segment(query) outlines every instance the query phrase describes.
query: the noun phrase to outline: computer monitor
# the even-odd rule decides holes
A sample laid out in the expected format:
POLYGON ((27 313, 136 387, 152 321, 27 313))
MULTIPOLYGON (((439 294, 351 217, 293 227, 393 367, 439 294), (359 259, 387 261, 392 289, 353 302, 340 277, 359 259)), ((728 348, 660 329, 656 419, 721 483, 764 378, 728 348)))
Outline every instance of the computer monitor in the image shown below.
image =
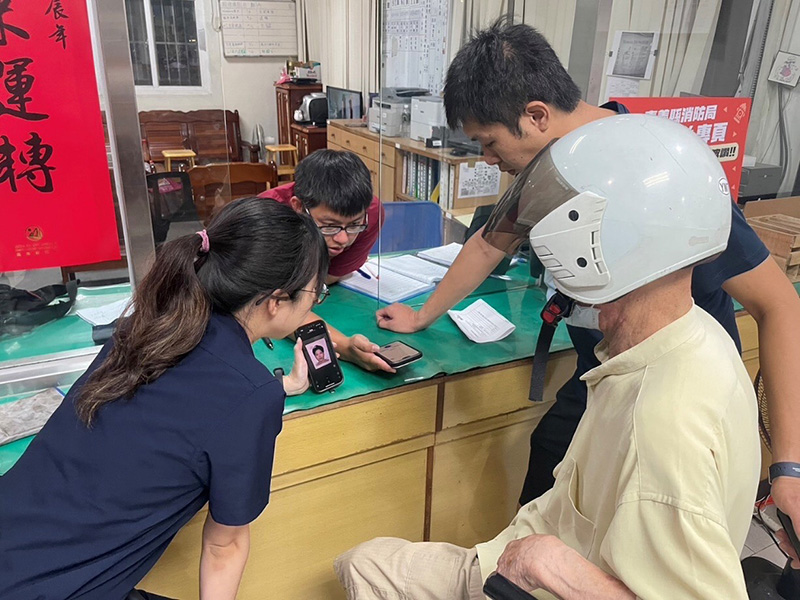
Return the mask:
POLYGON ((362 103, 362 97, 361 92, 339 88, 328 85, 326 90, 328 105, 328 119, 359 119, 363 116, 362 103))

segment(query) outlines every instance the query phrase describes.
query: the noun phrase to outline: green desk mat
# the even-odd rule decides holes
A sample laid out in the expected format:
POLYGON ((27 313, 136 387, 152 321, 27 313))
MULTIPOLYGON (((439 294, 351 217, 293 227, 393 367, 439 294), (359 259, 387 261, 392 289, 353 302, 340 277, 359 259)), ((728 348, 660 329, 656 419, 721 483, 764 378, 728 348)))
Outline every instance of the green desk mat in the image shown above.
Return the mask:
POLYGON ((27 333, 0 341, 0 362, 24 359, 68 351, 87 348, 94 346, 91 336, 92 326, 76 315, 75 310, 82 308, 92 308, 109 304, 130 297, 130 284, 122 284, 100 288, 80 288, 74 305, 68 314, 62 318, 39 326, 27 333))
MULTIPOLYGON (((286 398, 285 414, 326 405, 424 380, 440 375, 458 373, 532 356, 540 323, 539 313, 544 303, 544 290, 533 286, 527 272, 527 264, 511 269, 506 279, 489 278, 455 309, 463 309, 479 297, 483 299, 516 325, 516 331, 502 341, 486 344, 475 344, 467 339, 446 315, 427 330, 413 334, 398 334, 377 328, 375 312, 383 303, 340 287, 334 287, 327 302, 317 308, 316 313, 346 334, 362 333, 379 345, 400 339, 422 351, 424 358, 394 374, 366 372, 346 362, 341 362, 346 381, 331 393, 318 394, 308 391, 304 395, 286 398)), ((43 325, 24 335, 0 342, 0 361, 18 359, 92 346, 90 325, 74 315, 74 310, 62 319, 43 325)), ((270 369, 280 367, 290 370, 293 358, 292 345, 288 340, 274 340, 274 352, 260 342, 254 345, 255 356, 270 369)), ((112 303, 130 294, 128 284, 93 290, 81 290, 76 307, 81 308, 112 303)), ((32 436, 0 447, 0 475, 6 472, 18 459, 31 442, 32 436)), ((552 345, 554 352, 573 347, 564 328, 559 328, 552 345)), ((408 300, 407 304, 419 308, 431 293, 408 300)), ((18 396, 0 399, 3 403, 16 400, 18 396)))

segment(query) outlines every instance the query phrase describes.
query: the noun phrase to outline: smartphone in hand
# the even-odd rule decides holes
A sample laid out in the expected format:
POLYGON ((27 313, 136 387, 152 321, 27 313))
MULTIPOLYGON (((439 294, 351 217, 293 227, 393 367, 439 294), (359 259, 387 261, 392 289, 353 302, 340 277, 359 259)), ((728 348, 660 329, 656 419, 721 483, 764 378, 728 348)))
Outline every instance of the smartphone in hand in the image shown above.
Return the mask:
POLYGON ((295 334, 302 340, 303 352, 309 368, 309 378, 312 390, 319 393, 332 390, 343 382, 344 378, 332 343, 325 324, 321 319, 297 328, 295 334))
POLYGON ((380 347, 376 354, 380 358, 386 362, 390 366, 395 369, 412 363, 418 360, 422 357, 422 353, 418 350, 400 341, 395 341, 380 347))

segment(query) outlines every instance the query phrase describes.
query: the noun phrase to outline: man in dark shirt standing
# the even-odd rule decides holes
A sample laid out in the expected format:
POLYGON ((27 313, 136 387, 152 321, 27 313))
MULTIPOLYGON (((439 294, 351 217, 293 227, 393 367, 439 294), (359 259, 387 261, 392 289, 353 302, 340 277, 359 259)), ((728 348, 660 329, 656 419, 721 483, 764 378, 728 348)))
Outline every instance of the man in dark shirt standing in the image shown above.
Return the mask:
MULTIPOLYGON (((444 98, 449 126, 463 126, 465 133, 482 144, 486 162, 516 175, 549 143, 584 124, 625 111, 617 102, 595 107, 581 101, 581 93, 544 37, 530 26, 496 24, 474 36, 458 53, 448 69, 444 98)), ((727 250, 715 260, 695 269, 691 287, 695 303, 716 318, 739 346, 731 295, 754 317, 758 325, 761 364, 773 425, 773 461, 800 464, 800 393, 792 378, 793 366, 800 361, 800 298, 737 208, 732 203, 732 226, 727 250)), ((592 351, 602 334, 586 327, 568 327, 579 359, 573 377, 558 391, 555 404, 532 433, 530 463, 520 502, 524 504, 545 492, 553 483, 552 471, 564 455, 586 406, 586 386, 579 377, 598 363, 592 351)), ((426 328, 479 285, 506 255, 486 242, 482 234, 470 238, 436 290, 418 311, 399 303, 377 311, 378 326, 398 332, 412 332, 426 328)), ((793 519, 794 524, 800 523, 800 477, 785 475, 773 480, 772 494, 778 506, 793 519)))

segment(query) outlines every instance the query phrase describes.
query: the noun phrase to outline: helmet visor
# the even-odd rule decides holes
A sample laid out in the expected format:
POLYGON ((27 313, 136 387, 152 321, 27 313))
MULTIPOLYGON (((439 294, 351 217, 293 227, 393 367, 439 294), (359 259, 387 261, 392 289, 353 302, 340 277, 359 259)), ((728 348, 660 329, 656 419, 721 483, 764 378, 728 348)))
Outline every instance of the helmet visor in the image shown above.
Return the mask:
POLYGON ((492 212, 483 232, 484 239, 494 247, 510 255, 516 252, 520 245, 528 239, 531 229, 552 211, 579 194, 561 175, 552 160, 550 149, 555 140, 553 140, 519 173, 492 212))

